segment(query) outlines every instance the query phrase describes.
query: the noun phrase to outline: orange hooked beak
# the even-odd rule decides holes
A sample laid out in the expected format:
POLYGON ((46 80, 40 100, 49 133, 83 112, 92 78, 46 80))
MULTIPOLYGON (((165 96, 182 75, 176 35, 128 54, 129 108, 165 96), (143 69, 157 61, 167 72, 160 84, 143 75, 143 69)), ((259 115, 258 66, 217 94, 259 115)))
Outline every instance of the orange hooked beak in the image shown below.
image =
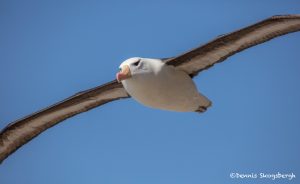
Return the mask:
POLYGON ((123 80, 127 79, 131 77, 131 73, 130 69, 128 65, 123 65, 125 66, 122 66, 121 70, 116 75, 117 81, 120 82, 123 80))

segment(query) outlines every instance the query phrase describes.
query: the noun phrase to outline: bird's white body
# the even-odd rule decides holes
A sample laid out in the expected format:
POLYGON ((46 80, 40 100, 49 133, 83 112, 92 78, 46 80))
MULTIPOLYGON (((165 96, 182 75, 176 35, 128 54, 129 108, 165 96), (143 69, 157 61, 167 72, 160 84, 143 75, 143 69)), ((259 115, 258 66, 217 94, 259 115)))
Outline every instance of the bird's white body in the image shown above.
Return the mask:
MULTIPOLYGON (((122 83, 127 92, 136 100, 141 103, 147 106, 160 109, 167 110, 183 112, 196 111, 201 107, 206 107, 210 106, 211 102, 197 91, 197 89, 191 77, 184 72, 176 69, 172 66, 166 65, 159 59, 138 58, 143 62, 142 67, 138 67, 140 72, 136 75, 132 75, 132 77, 128 79, 122 81, 122 83)), ((130 58, 122 63, 121 65, 129 65, 137 60, 137 58, 130 58)))

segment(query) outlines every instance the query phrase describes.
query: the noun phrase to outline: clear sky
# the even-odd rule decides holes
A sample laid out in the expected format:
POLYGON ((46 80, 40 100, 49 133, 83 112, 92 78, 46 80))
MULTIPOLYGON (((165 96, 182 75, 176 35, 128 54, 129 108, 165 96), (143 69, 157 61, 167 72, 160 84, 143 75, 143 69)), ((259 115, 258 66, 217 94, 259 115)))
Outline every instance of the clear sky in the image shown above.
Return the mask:
MULTIPOLYGON (((271 180, 236 180, 229 177, 230 172, 247 173, 295 173, 297 178, 291 181, 280 180, 279 183, 299 183, 300 173, 300 112, 300 61, 300 33, 293 33, 252 48, 231 57, 226 61, 200 74, 195 80, 200 91, 213 101, 213 105, 205 114, 189 113, 177 113, 147 108, 130 99, 110 103, 67 120, 45 132, 17 151, 0 165, 0 184, 51 184, 55 183, 124 184, 153 184, 252 183, 276 183, 271 180)), ((120 63, 127 58, 135 56, 159 58, 174 56, 205 43, 219 35, 230 32, 274 15, 300 13, 300 2, 295 0, 275 1, 153 1, 149 2, 133 1, 31 1, 0 0, 0 128, 13 121, 72 95, 77 92, 94 87, 114 79, 120 63)))

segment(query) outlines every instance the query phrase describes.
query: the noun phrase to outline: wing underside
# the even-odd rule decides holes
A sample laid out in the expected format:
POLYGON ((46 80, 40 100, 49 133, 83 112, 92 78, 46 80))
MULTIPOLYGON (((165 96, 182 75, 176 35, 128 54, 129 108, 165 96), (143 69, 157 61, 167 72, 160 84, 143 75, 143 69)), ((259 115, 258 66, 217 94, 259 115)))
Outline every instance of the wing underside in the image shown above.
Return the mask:
POLYGON ((225 60, 232 55, 248 48, 262 43, 279 36, 298 31, 300 30, 300 15, 283 15, 281 16, 274 16, 265 20, 239 30, 219 37, 201 46, 172 59, 165 60, 166 64, 175 66, 175 67, 184 71, 191 76, 195 76, 200 72, 211 67, 215 64, 225 60))
POLYGON ((89 110, 93 108, 104 104, 112 101, 124 98, 128 98, 129 96, 121 84, 116 81, 112 81, 98 87, 85 91, 79 93, 65 100, 26 117, 16 121, 10 124, 0 132, 0 163, 7 157, 16 150, 23 145, 47 129, 57 124, 62 121, 75 115, 89 110))

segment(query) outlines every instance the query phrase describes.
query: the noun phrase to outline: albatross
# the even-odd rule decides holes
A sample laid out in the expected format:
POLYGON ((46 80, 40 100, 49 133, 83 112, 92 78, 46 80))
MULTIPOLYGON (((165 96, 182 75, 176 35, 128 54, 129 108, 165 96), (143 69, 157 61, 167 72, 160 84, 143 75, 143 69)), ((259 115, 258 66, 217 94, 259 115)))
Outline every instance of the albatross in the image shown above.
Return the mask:
POLYGON ((220 36, 213 40, 203 45, 175 57, 171 57, 166 59, 158 59, 135 57, 125 60, 120 66, 120 70, 116 75, 116 80, 107 83, 85 91, 80 92, 60 102, 8 124, 0 133, 0 163, 15 151, 23 145, 49 128, 61 122, 66 119, 104 104, 114 101, 131 97, 145 106, 166 110, 184 112, 195 112, 204 113, 211 105, 211 101, 198 91, 192 79, 200 72, 209 68, 235 54, 248 48, 262 43, 279 36, 298 31, 300 30, 300 15, 277 15, 231 33, 220 36))

